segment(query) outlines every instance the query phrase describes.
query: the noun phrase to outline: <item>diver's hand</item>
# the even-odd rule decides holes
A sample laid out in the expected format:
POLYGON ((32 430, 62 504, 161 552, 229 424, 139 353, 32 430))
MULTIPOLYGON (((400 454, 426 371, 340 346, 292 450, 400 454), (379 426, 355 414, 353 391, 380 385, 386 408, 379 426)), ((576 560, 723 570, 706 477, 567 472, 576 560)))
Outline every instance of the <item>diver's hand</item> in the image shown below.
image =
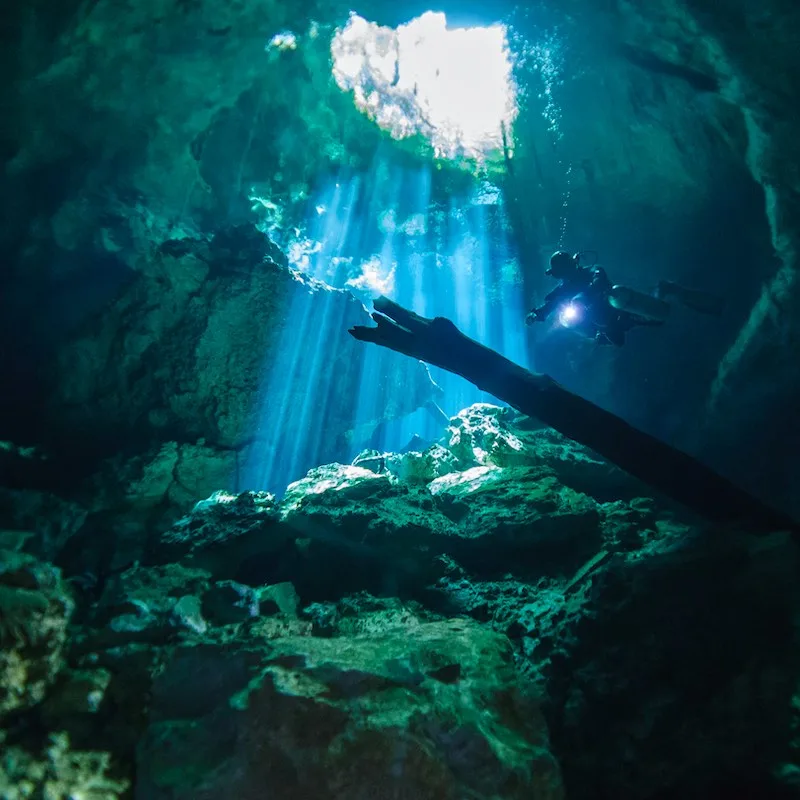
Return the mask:
POLYGON ((543 317, 536 309, 528 313, 525 319, 526 325, 530 325, 535 322, 542 321, 543 317))

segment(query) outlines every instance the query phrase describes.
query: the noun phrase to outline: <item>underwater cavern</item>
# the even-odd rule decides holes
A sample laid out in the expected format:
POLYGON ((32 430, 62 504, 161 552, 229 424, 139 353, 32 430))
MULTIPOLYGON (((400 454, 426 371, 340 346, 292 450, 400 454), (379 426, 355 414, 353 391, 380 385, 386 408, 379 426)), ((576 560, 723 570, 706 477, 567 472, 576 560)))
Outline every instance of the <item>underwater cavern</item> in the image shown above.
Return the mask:
POLYGON ((0 799, 5 800, 540 800, 800 798, 800 136, 800 5, 794 0, 582 0, 300 1, 253 0, 5 0, 0 17, 0 204, 0 799))

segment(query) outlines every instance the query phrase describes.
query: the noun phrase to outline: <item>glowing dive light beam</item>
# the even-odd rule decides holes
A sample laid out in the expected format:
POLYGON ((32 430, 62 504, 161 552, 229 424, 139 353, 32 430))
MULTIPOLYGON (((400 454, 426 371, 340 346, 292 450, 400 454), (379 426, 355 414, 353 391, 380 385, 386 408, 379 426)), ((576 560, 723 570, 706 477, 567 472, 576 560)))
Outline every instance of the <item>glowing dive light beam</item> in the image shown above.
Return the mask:
POLYGON ((558 318, 560 324, 564 327, 569 327, 580 321, 582 314, 581 308, 576 303, 569 303, 561 308, 558 318))

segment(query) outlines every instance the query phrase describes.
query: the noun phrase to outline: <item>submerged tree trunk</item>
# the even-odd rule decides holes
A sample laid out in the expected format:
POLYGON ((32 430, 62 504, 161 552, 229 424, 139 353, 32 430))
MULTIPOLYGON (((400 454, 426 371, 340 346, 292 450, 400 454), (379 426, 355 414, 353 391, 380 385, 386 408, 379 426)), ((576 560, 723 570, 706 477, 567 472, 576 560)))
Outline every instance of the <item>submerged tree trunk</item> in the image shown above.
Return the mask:
POLYGON ((373 303, 377 312, 371 315, 378 327, 356 326, 349 331, 356 339, 377 344, 455 373, 525 414, 536 418, 568 437, 590 448, 628 473, 708 519, 718 523, 738 525, 752 532, 790 531, 800 535, 800 526, 793 519, 770 507, 689 455, 632 426, 619 417, 568 391, 546 375, 532 373, 461 333, 450 320, 439 317, 430 319, 419 316, 383 296, 373 303))

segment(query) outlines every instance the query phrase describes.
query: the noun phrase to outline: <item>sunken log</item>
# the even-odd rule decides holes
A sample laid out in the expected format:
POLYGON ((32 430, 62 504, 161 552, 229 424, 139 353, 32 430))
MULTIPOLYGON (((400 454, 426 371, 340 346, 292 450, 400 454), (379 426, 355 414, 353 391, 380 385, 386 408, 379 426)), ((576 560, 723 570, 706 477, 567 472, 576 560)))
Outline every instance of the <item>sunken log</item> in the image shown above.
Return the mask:
POLYGON ((796 536, 800 534, 800 525, 790 517, 772 508, 691 456, 634 427, 621 418, 568 391, 547 375, 531 372, 460 332, 453 322, 443 317, 423 318, 383 296, 374 301, 376 327, 355 326, 348 331, 358 340, 379 345, 457 374, 526 415, 537 418, 569 438, 586 446, 631 475, 714 523, 737 526, 754 533, 790 531, 796 536))

